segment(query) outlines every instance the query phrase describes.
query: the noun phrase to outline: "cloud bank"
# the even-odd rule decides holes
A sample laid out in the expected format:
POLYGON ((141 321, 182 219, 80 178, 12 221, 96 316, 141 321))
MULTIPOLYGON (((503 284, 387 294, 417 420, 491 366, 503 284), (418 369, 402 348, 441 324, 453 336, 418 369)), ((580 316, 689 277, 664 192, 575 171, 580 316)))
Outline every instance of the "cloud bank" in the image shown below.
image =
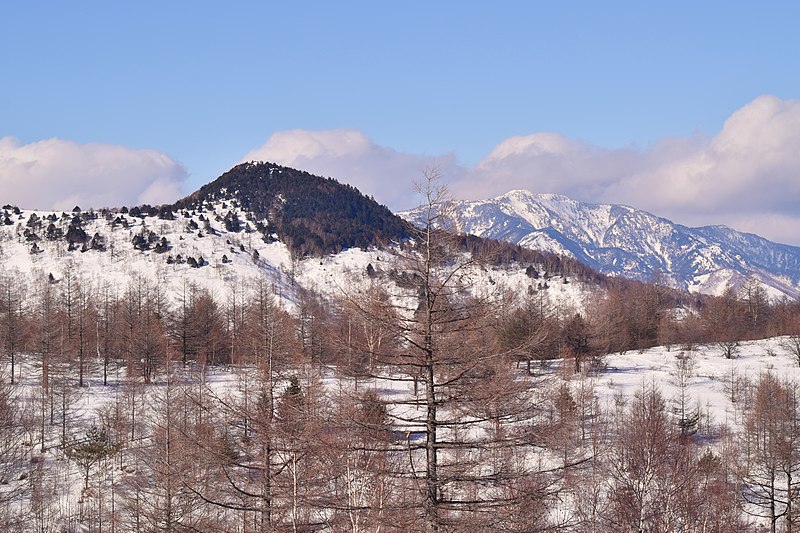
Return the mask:
POLYGON ((476 197, 499 194, 510 188, 526 188, 539 192, 558 192, 584 201, 622 203, 659 214, 688 225, 725 224, 740 230, 758 233, 778 241, 800 244, 800 156, 800 101, 761 96, 732 114, 717 134, 710 138, 700 136, 664 139, 649 148, 611 150, 564 138, 555 134, 538 134, 504 141, 460 181, 455 189, 467 196, 476 197))
POLYGON ((377 201, 394 209, 410 208, 417 204, 413 183, 419 179, 426 168, 436 166, 446 174, 448 170, 458 170, 454 154, 447 154, 436 157, 403 153, 374 143, 361 132, 352 130, 339 129, 323 131, 292 130, 275 133, 260 147, 247 154, 241 161, 267 161, 304 170, 313 174, 330 177, 354 186, 365 194, 374 196, 377 201))
POLYGON ((725 224, 742 231, 757 233, 778 242, 800 245, 800 100, 784 100, 768 95, 759 97, 733 113, 715 136, 694 135, 662 139, 647 148, 609 149, 547 131, 505 139, 474 167, 459 165, 452 153, 436 157, 402 153, 374 143, 361 133, 353 130, 310 131, 296 130, 276 133, 262 146, 248 154, 244 160, 268 160, 348 182, 396 210, 415 205, 411 184, 427 166, 437 165, 448 180, 451 193, 460 199, 484 199, 517 189, 564 194, 578 200, 599 203, 624 203, 687 225, 725 224))
POLYGON ((84 208, 114 207, 146 203, 155 205, 174 201, 180 197, 182 184, 188 175, 183 167, 163 153, 153 150, 137 150, 115 145, 96 143, 81 144, 61 139, 50 139, 24 145, 12 137, 0 138, 0 202, 13 204, 25 208, 66 210, 78 205, 84 208))

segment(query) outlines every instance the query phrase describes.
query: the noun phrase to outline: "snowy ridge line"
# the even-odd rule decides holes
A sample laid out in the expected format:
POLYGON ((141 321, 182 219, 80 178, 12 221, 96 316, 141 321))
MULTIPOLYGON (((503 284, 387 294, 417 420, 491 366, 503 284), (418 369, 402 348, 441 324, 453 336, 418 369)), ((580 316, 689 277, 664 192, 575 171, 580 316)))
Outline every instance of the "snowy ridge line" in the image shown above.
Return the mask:
MULTIPOLYGON (((800 296, 800 248, 771 242, 756 235, 737 232, 722 226, 689 228, 643 211, 621 205, 581 203, 560 195, 532 193, 528 191, 516 190, 489 200, 454 202, 454 226, 467 233, 510 242, 529 248, 547 251, 575 258, 605 274, 647 281, 659 278, 670 282, 673 287, 702 293, 720 295, 729 286, 737 287, 749 276, 757 278, 773 298, 800 296)), ((422 212, 417 209, 399 214, 413 223, 419 222, 422 212)))

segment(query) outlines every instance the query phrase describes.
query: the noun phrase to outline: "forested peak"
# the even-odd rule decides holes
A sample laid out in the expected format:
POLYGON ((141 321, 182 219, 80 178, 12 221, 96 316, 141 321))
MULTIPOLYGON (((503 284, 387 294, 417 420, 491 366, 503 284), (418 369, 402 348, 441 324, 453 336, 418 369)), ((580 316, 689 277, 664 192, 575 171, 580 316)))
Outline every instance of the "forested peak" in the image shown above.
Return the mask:
POLYGON ((407 234, 407 223, 372 198, 364 195, 355 188, 332 179, 316 176, 307 172, 266 162, 250 162, 237 165, 191 195, 179 201, 172 207, 176 210, 200 210, 226 201, 237 207, 247 218, 260 225, 258 229, 267 237, 274 235, 289 246, 294 253, 301 255, 321 255, 355 247, 364 248, 405 238, 407 234))
POLYGON ((182 205, 212 200, 229 199, 238 199, 245 200, 254 196, 259 192, 279 193, 287 189, 291 190, 296 187, 311 187, 338 186, 356 190, 349 186, 341 184, 332 179, 315 176, 307 172, 268 162, 246 162, 235 166, 178 203, 182 205))

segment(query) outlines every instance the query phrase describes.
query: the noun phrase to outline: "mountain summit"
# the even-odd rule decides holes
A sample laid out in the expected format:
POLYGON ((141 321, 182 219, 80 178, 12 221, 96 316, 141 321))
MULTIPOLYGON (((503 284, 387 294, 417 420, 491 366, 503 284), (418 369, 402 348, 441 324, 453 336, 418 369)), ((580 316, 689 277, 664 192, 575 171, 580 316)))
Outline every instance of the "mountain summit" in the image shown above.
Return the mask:
MULTIPOLYGON (((515 190, 498 197, 483 201, 454 202, 454 223, 458 230, 479 236, 508 241, 525 247, 571 256, 604 273, 647 281, 657 277, 666 278, 676 287, 711 294, 720 294, 729 285, 736 285, 749 276, 754 276, 762 282, 773 296, 786 295, 793 297, 800 295, 800 248, 776 243, 753 234, 742 233, 723 226, 687 227, 655 215, 623 205, 582 203, 557 194, 537 194, 523 190, 515 190)), ((399 214, 413 223, 420 221, 421 212, 416 209, 399 214)))
MULTIPOLYGON (((338 252, 347 248, 365 248, 407 237, 407 224, 387 208, 379 204, 372 198, 364 196, 354 187, 298 170, 271 163, 253 163, 237 165, 194 193, 169 207, 177 211, 226 202, 231 203, 248 215, 257 230, 266 236, 272 235, 300 255, 319 255, 338 252)), ((245 221, 225 220, 229 230, 245 221)))

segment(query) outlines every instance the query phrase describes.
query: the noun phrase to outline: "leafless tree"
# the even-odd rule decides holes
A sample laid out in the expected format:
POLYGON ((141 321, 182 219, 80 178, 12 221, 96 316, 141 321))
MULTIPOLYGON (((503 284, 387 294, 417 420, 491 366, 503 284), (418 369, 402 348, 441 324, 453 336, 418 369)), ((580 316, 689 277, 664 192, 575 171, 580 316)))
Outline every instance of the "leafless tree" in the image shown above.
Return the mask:
POLYGON ((246 340, 244 335, 247 316, 247 290, 244 283, 236 281, 228 285, 226 296, 225 316, 226 326, 226 335, 229 344, 227 350, 230 361, 234 364, 241 364, 246 355, 244 352, 245 348, 246 340))
POLYGON ((627 417, 619 429, 618 439, 610 460, 611 485, 610 489, 611 511, 607 518, 611 527, 618 531, 676 531, 688 526, 689 519, 687 506, 683 504, 686 491, 692 487, 697 469, 691 447, 682 444, 679 431, 670 422, 663 397, 658 390, 650 386, 644 386, 636 394, 627 413, 627 417))
POLYGON ((229 362, 229 350, 230 344, 227 339, 224 315, 214 296, 207 291, 200 289, 193 299, 191 311, 191 326, 195 330, 193 336, 196 340, 199 351, 199 359, 204 364, 216 365, 229 362))
POLYGON ((794 528, 798 513, 794 506, 800 486, 800 417, 796 385, 779 379, 770 372, 761 375, 756 386, 754 401, 745 421, 747 449, 747 468, 743 493, 745 500, 757 509, 751 513, 768 519, 772 533, 778 532, 778 521, 783 518, 784 530, 790 533, 794 528))
MULTIPOLYGON (((209 414, 203 424, 208 428, 206 437, 195 439, 199 454, 209 466, 205 477, 187 480, 186 485, 200 500, 223 513, 240 513, 245 525, 261 531, 275 531, 292 524, 298 528, 308 517, 307 512, 314 506, 308 500, 292 499, 299 486, 307 482, 306 473, 324 470, 308 468, 317 452, 292 455, 285 444, 297 442, 292 439, 282 440, 283 426, 279 408, 287 397, 280 392, 286 387, 294 356, 301 350, 294 338, 295 322, 278 304, 273 295, 273 288, 267 279, 259 278, 252 283, 250 299, 244 302, 242 331, 243 353, 249 354, 238 369, 240 394, 230 397, 218 397, 212 394, 194 396, 195 403, 202 406, 205 401, 211 402, 205 409, 209 414), (198 479, 210 479, 215 478, 215 483, 199 483, 198 479), (287 481, 288 472, 293 472, 292 481, 287 481), (216 431, 216 439, 208 436, 216 431)), ((308 428, 321 427, 310 419, 314 410, 299 409, 292 418, 296 422, 306 424, 308 428)), ((303 393, 301 382, 296 381, 296 398, 305 398, 308 388, 303 393)))
POLYGON ((112 361, 117 354, 117 343, 114 338, 115 328, 115 324, 117 319, 118 305, 117 297, 112 288, 109 282, 102 283, 98 292, 97 319, 97 324, 95 336, 95 348, 97 357, 102 367, 102 377, 104 386, 109 385, 109 373, 112 361))
POLYGON ((728 359, 733 359, 738 355, 739 347, 747 332, 746 309, 737 298, 733 288, 728 288, 722 296, 711 298, 703 309, 702 317, 706 327, 707 338, 717 346, 723 356, 728 359))
POLYGON ((20 274, 12 272, 4 272, 0 274, 0 341, 4 354, 9 358, 10 366, 10 382, 14 384, 17 371, 16 360, 17 356, 23 349, 26 343, 26 337, 28 333, 27 286, 16 281, 20 278, 20 274))
POLYGON ((16 388, 4 381, 0 384, 0 526, 6 531, 24 531, 21 512, 24 508, 23 498, 27 496, 29 486, 26 480, 30 474, 29 469, 30 463, 27 459, 26 451, 22 444, 25 433, 25 414, 21 407, 21 402, 16 388))
POLYGON ((75 292, 75 330, 74 345, 78 361, 78 387, 84 387, 87 373, 91 371, 90 358, 92 351, 96 352, 97 340, 96 336, 98 327, 97 311, 94 304, 91 287, 86 283, 77 285, 75 292))
POLYGON ((59 345, 58 339, 61 332, 58 319, 58 307, 56 299, 56 293, 53 285, 47 277, 41 275, 41 279, 37 281, 37 290, 35 303, 34 324, 33 328, 35 340, 34 345, 41 358, 41 381, 42 389, 46 392, 50 387, 50 367, 59 345))
POLYGON ((186 480, 194 478, 205 464, 190 454, 192 447, 184 429, 185 425, 190 423, 186 416, 186 409, 191 409, 193 404, 187 401, 184 388, 170 383, 169 379, 164 387, 150 392, 151 402, 145 435, 132 447, 131 454, 136 459, 131 471, 122 481, 120 493, 120 513, 124 531, 158 531, 171 532, 203 530, 205 517, 201 500, 186 486, 186 480))
POLYGON ((700 414, 698 409, 694 408, 688 391, 691 379, 694 374, 696 363, 691 353, 681 352, 675 356, 674 371, 672 377, 672 383, 678 391, 673 400, 673 411, 677 419, 677 423, 682 438, 688 438, 696 432, 700 414))
POLYGON ((198 351, 196 336, 198 332, 192 323, 192 311, 198 289, 196 285, 184 279, 179 292, 177 302, 168 320, 169 334, 184 367, 188 365, 190 360, 196 359, 198 351))
POLYGON ((757 337, 761 334, 768 320, 769 310, 769 298, 766 291, 760 281, 754 276, 749 276, 739 289, 738 293, 739 299, 742 303, 745 309, 745 318, 752 336, 757 337))
POLYGON ((782 339, 781 344, 782 346, 796 361, 800 366, 800 315, 796 315, 787 320, 788 334, 782 339))
POLYGON ((532 361, 543 361, 549 359, 555 359, 558 355, 558 347, 559 339, 557 323, 546 295, 543 291, 538 291, 533 294, 525 294, 520 305, 509 304, 510 310, 499 325, 499 335, 501 348, 512 353, 517 360, 525 363, 528 374, 532 374, 532 361))
POLYGON ((122 299, 121 317, 119 332, 124 340, 127 359, 128 375, 132 377, 137 374, 141 376, 145 383, 151 383, 157 369, 168 357, 166 329, 163 319, 167 310, 162 289, 157 283, 153 283, 138 275, 131 280, 122 299))
POLYGON ((324 468, 321 433, 324 427, 320 422, 323 399, 320 393, 320 384, 313 375, 302 379, 298 376, 291 376, 289 383, 278 400, 274 427, 276 448, 275 458, 278 462, 277 475, 273 478, 276 490, 280 497, 280 508, 285 529, 294 532, 318 529, 325 523, 327 513, 323 498, 327 474, 324 468))
POLYGON ((592 326, 581 314, 576 313, 573 317, 565 321, 561 331, 562 341, 562 348, 564 357, 574 360, 574 371, 577 375, 582 371, 584 362, 595 357, 600 353, 596 344, 596 336, 592 330, 592 326))
POLYGON ((329 465, 328 470, 333 486, 330 496, 324 500, 324 505, 335 512, 328 524, 334 529, 356 533, 385 530, 399 522, 395 479, 397 458, 390 452, 393 439, 386 403, 382 400, 374 389, 356 393, 351 389, 345 389, 336 397, 330 422, 332 431, 327 432, 323 439, 329 452, 323 460, 329 465))
POLYGON ((517 375, 514 362, 524 350, 530 353, 537 336, 530 328, 521 335, 507 336, 504 347, 496 333, 504 295, 499 290, 481 289, 474 283, 481 270, 481 258, 460 251, 458 236, 451 232, 448 197, 435 172, 428 172, 420 188, 424 212, 420 226, 413 230, 410 244, 396 249, 391 265, 393 285, 386 284, 388 293, 378 298, 365 298, 357 294, 347 294, 349 309, 363 316, 363 322, 382 331, 382 343, 356 347, 356 352, 374 358, 374 381, 408 385, 408 396, 392 400, 397 407, 388 413, 397 438, 389 448, 394 454, 405 448, 406 458, 403 481, 413 483, 401 504, 417 511, 418 522, 405 524, 406 530, 440 531, 515 528, 521 524, 501 523, 507 517, 531 508, 531 496, 543 505, 558 492, 551 476, 540 476, 529 461, 520 460, 520 451, 541 443, 541 431, 532 431, 530 417, 535 416, 535 390, 528 376, 517 375))
POLYGON ((781 346, 786 350, 795 361, 800 365, 800 334, 792 334, 784 337, 781 342, 781 346))

